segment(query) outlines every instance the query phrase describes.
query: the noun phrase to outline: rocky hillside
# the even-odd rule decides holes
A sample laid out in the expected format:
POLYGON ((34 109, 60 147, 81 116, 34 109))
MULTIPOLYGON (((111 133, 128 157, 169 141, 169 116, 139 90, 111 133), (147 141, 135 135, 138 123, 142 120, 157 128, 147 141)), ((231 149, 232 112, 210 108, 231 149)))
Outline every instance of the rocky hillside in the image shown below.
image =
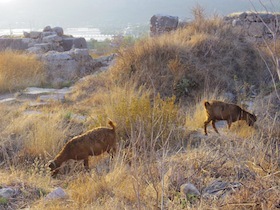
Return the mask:
MULTIPOLYGON (((133 47, 120 49, 114 62, 108 70, 86 76, 64 91, 52 89, 46 90, 30 88, 18 92, 12 100, 0 100, 0 113, 2 117, 0 124, 0 208, 8 209, 202 209, 278 209, 280 204, 280 174, 279 91, 279 82, 271 56, 263 46, 258 46, 249 41, 218 17, 209 19, 198 15, 194 21, 184 28, 159 36, 139 40, 133 47), (113 159, 107 153, 89 158, 89 171, 85 171, 82 162, 70 160, 62 165, 56 178, 50 176, 49 162, 57 155, 65 143, 77 135, 99 126, 107 126, 108 119, 116 123, 118 150, 113 159), (235 122, 229 131, 224 122, 217 122, 219 136, 209 125, 207 137, 203 132, 205 117, 203 100, 217 99, 235 102, 247 110, 257 114, 257 121, 253 127, 249 127, 244 121, 235 122), (247 107, 243 106, 241 102, 247 102, 247 107), (53 93, 53 98, 47 97, 53 93)), ((66 57, 74 52, 70 51, 62 55, 66 57)))

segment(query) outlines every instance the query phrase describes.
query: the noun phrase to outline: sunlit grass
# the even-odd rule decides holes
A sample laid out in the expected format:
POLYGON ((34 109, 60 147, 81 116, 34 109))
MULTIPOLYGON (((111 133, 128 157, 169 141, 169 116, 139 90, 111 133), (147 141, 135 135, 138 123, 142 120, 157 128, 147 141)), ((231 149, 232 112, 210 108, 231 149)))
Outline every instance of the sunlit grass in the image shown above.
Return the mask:
POLYGON ((4 51, 0 53, 0 92, 11 91, 15 90, 29 86, 40 86, 45 82, 46 76, 44 68, 44 64, 36 59, 35 55, 26 54, 12 51, 4 51))
POLYGON ((186 118, 185 125, 188 130, 194 130, 199 128, 203 128, 204 122, 206 119, 206 114, 205 109, 202 103, 203 102, 196 104, 194 108, 189 110, 188 114, 187 112, 186 114, 186 118))

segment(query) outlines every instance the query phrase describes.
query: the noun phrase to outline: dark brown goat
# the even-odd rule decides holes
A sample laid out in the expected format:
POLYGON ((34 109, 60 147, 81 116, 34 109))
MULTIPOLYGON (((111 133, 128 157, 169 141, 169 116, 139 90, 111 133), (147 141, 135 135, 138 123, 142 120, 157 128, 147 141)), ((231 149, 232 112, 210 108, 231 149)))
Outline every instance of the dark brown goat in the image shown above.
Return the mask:
POLYGON ((228 129, 230 129, 232 122, 234 122, 240 120, 245 120, 249 126, 253 126, 253 125, 257 119, 255 115, 248 112, 244 110, 240 107, 238 105, 227 103, 220 101, 216 101, 214 100, 210 102, 206 101, 204 103, 207 115, 207 119, 204 123, 204 131, 206 136, 207 134, 207 126, 212 120, 212 125, 214 129, 217 133, 219 133, 215 125, 215 122, 218 121, 222 120, 226 120, 228 125, 228 129))
POLYGON ((77 160, 84 160, 84 166, 87 171, 89 169, 88 160, 89 156, 97 156, 105 152, 111 153, 111 154, 115 153, 116 149, 116 137, 115 126, 112 121, 109 121, 109 124, 112 128, 101 127, 93 129, 73 138, 68 142, 66 144, 55 158, 55 159, 51 161, 49 166, 52 172, 52 176, 56 176, 62 163, 70 159, 77 160))

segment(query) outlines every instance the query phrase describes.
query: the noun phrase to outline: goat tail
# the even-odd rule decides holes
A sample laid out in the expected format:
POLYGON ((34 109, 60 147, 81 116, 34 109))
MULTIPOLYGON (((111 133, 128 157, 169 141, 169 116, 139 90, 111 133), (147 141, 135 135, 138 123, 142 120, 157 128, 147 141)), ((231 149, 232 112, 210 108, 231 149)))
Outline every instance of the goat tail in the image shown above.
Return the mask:
POLYGON ((114 131, 115 129, 115 124, 110 120, 108 123, 112 128, 114 131))
POLYGON ((206 109, 210 106, 210 103, 208 101, 204 101, 204 105, 206 109))

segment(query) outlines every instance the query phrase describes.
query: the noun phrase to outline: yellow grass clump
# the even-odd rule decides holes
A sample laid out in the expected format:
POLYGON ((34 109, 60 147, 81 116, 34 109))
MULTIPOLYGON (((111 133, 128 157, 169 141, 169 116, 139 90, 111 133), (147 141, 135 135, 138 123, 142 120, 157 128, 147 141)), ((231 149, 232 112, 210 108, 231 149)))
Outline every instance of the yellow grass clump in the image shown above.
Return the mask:
POLYGON ((11 91, 15 90, 29 86, 38 86, 42 85, 45 81, 46 77, 44 69, 44 64, 36 59, 35 55, 31 55, 29 54, 12 51, 4 51, 0 53, 0 92, 11 91))
POLYGON ((143 144, 154 142, 157 146, 167 143, 174 146, 179 144, 180 136, 182 136, 183 132, 177 130, 177 127, 182 125, 183 121, 183 117, 178 105, 175 104, 175 97, 163 99, 159 94, 153 95, 151 91, 141 88, 137 89, 134 85, 128 83, 123 86, 115 86, 109 91, 96 92, 89 98, 87 103, 95 104, 97 107, 91 111, 90 115, 94 118, 96 116, 103 116, 102 118, 96 120, 106 121, 108 117, 117 123, 117 129, 121 139, 127 139, 128 136, 137 135, 141 135, 143 139, 143 144), (173 141, 173 139, 173 137, 177 136, 173 141))

